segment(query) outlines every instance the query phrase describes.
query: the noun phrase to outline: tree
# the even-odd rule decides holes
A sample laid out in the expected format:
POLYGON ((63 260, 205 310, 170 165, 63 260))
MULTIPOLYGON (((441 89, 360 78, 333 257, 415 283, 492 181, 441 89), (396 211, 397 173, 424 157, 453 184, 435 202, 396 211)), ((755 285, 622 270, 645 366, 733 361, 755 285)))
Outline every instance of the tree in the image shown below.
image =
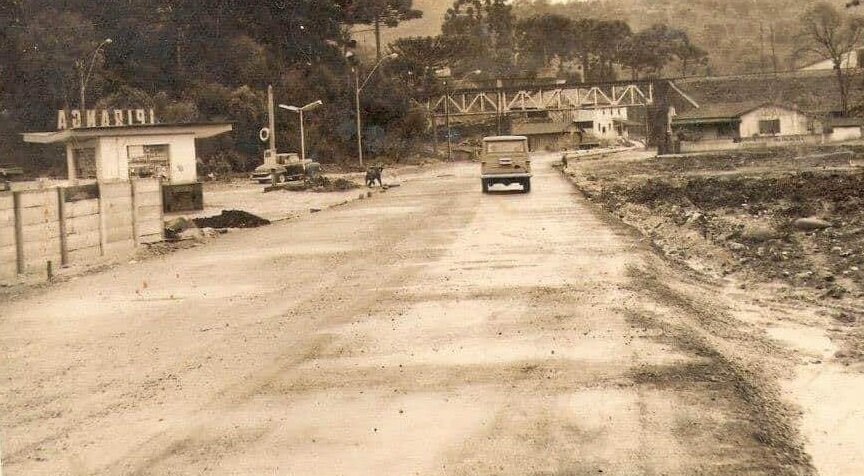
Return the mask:
POLYGON ((376 46, 376 57, 379 62, 382 56, 381 33, 381 25, 383 24, 388 27, 395 27, 401 22, 422 18, 422 10, 412 9, 412 0, 354 0, 348 4, 345 10, 347 22, 351 24, 370 24, 374 26, 376 46))
POLYGON ((506 0, 456 0, 451 8, 447 11, 442 28, 442 36, 460 46, 461 63, 465 64, 460 68, 465 70, 480 69, 494 76, 504 76, 512 74, 517 68, 518 54, 516 50, 515 25, 516 21, 512 7, 506 0))
POLYGON ((627 43, 632 34, 630 27, 627 23, 619 20, 612 21, 603 21, 597 22, 592 30, 592 37, 589 44, 593 47, 593 52, 597 59, 604 79, 615 80, 615 73, 613 64, 619 61, 627 43))
POLYGON ((435 71, 452 65, 458 57, 459 48, 451 41, 441 35, 434 37, 420 37, 400 38, 389 45, 390 52, 398 54, 397 58, 389 63, 389 70, 396 74, 415 91, 422 94, 431 93, 436 86, 435 71))
POLYGON ((706 65, 709 56, 705 50, 693 44, 689 40, 679 44, 675 51, 675 56, 679 59, 681 70, 681 76, 687 76, 689 72, 688 67, 692 65, 706 65))
MULTIPOLYGON (((558 58, 559 69, 563 69, 564 61, 574 59, 576 47, 575 42, 576 37, 570 33, 574 31, 574 22, 569 18, 561 15, 548 14, 529 17, 518 22, 516 26, 519 52, 527 55, 531 58, 535 59, 534 63, 546 67, 550 66, 552 60, 558 58)), ((526 63, 532 63, 526 59, 526 63)))
POLYGON ((21 59, 21 48, 19 40, 23 26, 23 21, 20 0, 0 0, 0 55, 3 59, 0 63, 0 112, 5 108, 7 95, 12 84, 15 72, 21 59))
POLYGON ((627 43, 622 47, 621 64, 631 69, 632 80, 638 79, 643 71, 651 75, 659 75, 667 64, 684 51, 689 43, 689 38, 684 31, 672 28, 665 25, 655 25, 633 35, 627 43))
POLYGON ((864 18, 857 16, 842 16, 834 6, 826 2, 816 3, 801 16, 802 34, 811 43, 806 49, 829 59, 833 64, 840 95, 840 111, 845 116, 849 111, 849 98, 850 78, 847 72, 845 63, 850 53, 860 42, 864 36, 864 18))

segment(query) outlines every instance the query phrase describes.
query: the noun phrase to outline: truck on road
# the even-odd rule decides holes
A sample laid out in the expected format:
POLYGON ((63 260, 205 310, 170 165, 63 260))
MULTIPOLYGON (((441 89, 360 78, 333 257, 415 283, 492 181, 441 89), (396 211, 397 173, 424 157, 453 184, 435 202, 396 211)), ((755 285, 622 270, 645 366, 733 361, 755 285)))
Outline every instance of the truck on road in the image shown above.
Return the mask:
POLYGON ((302 160, 297 153, 277 153, 270 149, 266 149, 264 155, 264 164, 258 166, 251 175, 251 179, 261 184, 268 184, 272 182, 274 175, 277 183, 283 183, 296 180, 312 179, 318 176, 320 172, 320 166, 317 162, 310 160, 302 160))
POLYGON ((506 186, 515 183, 522 185, 523 193, 529 193, 531 189, 531 179, 532 175, 531 166, 528 150, 528 141, 526 136, 492 136, 483 138, 483 145, 481 155, 481 183, 483 193, 488 193, 491 186, 495 184, 502 184, 506 186))

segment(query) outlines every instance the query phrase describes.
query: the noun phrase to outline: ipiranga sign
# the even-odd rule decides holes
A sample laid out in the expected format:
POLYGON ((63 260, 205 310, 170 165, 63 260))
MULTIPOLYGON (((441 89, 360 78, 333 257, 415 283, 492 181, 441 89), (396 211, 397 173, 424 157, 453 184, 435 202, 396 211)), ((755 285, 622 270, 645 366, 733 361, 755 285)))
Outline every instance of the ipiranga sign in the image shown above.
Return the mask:
POLYGON ((153 109, 127 109, 129 110, 120 109, 87 110, 83 112, 77 109, 68 111, 64 110, 59 110, 57 114, 57 129, 60 130, 81 128, 108 127, 116 127, 155 124, 156 122, 155 114, 153 109))

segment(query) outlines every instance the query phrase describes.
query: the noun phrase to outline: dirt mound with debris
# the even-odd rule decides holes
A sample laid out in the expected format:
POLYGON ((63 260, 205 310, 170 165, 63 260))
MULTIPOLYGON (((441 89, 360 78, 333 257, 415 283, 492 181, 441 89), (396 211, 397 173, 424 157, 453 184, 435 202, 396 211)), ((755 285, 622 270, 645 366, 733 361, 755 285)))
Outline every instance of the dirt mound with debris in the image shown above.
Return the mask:
POLYGON ((216 229, 233 228, 255 228, 271 224, 270 221, 241 210, 223 210, 223 212, 219 215, 209 217, 193 219, 194 224, 199 228, 212 228, 216 229))
POLYGON ((612 161, 578 164, 570 170, 573 179, 585 194, 625 221, 637 227, 666 255, 698 269, 722 276, 734 274, 746 280, 784 283, 794 289, 809 289, 827 298, 864 297, 864 215, 861 211, 864 200, 864 170, 849 161, 860 161, 860 150, 853 155, 808 155, 800 161, 800 150, 780 150, 771 152, 736 152, 702 157, 656 158, 626 163, 612 161))
POLYGON ((300 184, 290 187, 289 190, 296 191, 307 191, 324 193, 329 192, 349 191, 360 187, 357 183, 343 178, 330 179, 324 176, 319 176, 314 178, 306 180, 300 184))

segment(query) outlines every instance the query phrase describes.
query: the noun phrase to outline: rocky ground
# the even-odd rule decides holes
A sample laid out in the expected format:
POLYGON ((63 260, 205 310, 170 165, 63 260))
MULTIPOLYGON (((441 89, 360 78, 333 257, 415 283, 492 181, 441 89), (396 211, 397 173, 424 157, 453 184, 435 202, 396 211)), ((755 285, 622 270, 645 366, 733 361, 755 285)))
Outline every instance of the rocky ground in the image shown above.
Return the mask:
POLYGON ((754 324, 788 352, 788 364, 794 375, 780 378, 782 388, 801 409, 803 434, 820 474, 855 474, 864 461, 849 455, 852 437, 846 422, 862 416, 859 399, 864 383, 864 223, 861 207, 864 194, 864 152, 858 147, 843 146, 718 154, 683 157, 657 157, 650 153, 616 154, 570 162, 563 171, 584 195, 615 218, 635 228, 664 258, 717 284, 719 293, 736 296, 743 304, 741 318, 754 324))
POLYGON ((715 276, 739 278, 745 283, 774 284, 781 292, 811 300, 827 299, 839 307, 849 307, 849 312, 839 320, 854 322, 864 291, 864 213, 864 150, 846 148, 824 149, 785 149, 769 152, 734 153, 685 157, 647 157, 636 160, 609 157, 572 163, 567 172, 587 196, 643 232, 668 256, 715 276))

